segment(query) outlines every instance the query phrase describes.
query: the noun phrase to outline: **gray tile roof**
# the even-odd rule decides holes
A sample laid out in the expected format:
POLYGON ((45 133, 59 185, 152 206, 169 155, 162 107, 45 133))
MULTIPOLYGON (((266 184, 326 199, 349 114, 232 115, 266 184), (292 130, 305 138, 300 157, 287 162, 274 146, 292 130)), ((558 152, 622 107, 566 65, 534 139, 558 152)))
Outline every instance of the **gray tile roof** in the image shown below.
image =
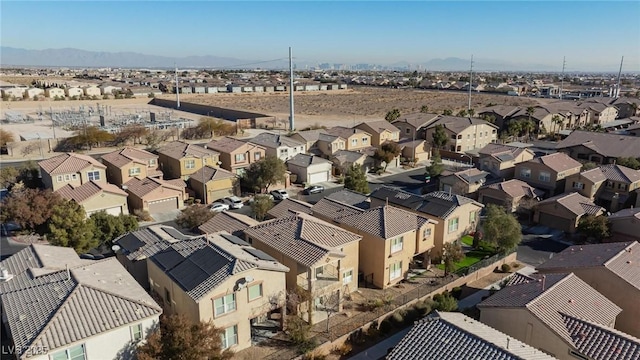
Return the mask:
POLYGON ((244 230, 259 223, 259 222, 245 215, 232 212, 225 212, 227 211, 216 214, 216 215, 198 228, 203 233, 207 234, 216 232, 225 231, 236 236, 243 236, 244 230))
POLYGON ((363 130, 355 128, 352 128, 340 126, 336 126, 325 130, 324 133, 335 136, 340 137, 344 139, 347 139, 354 134, 367 134, 371 136, 372 135, 363 130))
POLYGON ((640 290, 640 243, 636 242, 619 242, 615 243, 608 243, 570 246, 546 262, 538 266, 538 270, 548 270, 559 269, 563 271, 570 271, 575 268, 591 268, 604 267, 618 276, 636 288, 640 290))
POLYGON ((477 152, 481 155, 490 156, 501 162, 513 160, 517 158, 521 153, 526 151, 531 152, 530 150, 525 148, 503 144, 490 143, 481 149, 477 152))
POLYGON ((252 238, 265 244, 275 251, 284 255, 305 266, 311 267, 330 253, 341 254, 340 247, 353 242, 361 240, 361 236, 352 233, 306 214, 298 214, 289 217, 276 219, 262 223, 245 230, 246 234, 252 238))
POLYGON ((433 359, 444 360, 459 360, 463 359, 474 360, 550 360, 555 358, 520 341, 471 318, 459 313, 436 312, 431 315, 417 322, 410 331, 393 349, 386 359, 393 360, 433 359))
POLYGON ((388 186, 381 186, 372 192, 368 197, 380 200, 406 208, 417 210, 421 206, 424 201, 424 197, 407 192, 400 189, 388 186))
POLYGON ((484 183, 489 175, 489 173, 475 168, 471 168, 456 172, 452 174, 467 184, 471 184, 484 183))
POLYGON ((131 261, 136 261, 148 258, 167 248, 172 243, 196 237, 183 234, 174 228, 169 226, 159 225, 153 225, 123 235, 113 241, 113 243, 119 245, 123 254, 131 261))
POLYGON ((427 129, 432 128, 438 125, 442 125, 447 129, 457 134, 472 126, 479 125, 486 125, 490 127, 497 128, 497 126, 486 121, 478 118, 470 117, 460 117, 439 115, 438 119, 428 124, 427 129))
POLYGON ((340 164, 347 164, 354 163, 361 159, 362 157, 366 157, 366 155, 362 153, 354 151, 346 150, 340 150, 333 154, 333 159, 339 163, 340 164))
POLYGON ((562 314, 569 315, 588 320, 601 324, 610 324, 614 322, 616 317, 622 310, 616 305, 579 278, 573 274, 549 274, 538 277, 539 281, 531 282, 526 282, 504 288, 478 305, 479 309, 488 308, 525 308, 547 326, 568 343, 573 342, 565 326, 562 314))
POLYGON ((640 339, 634 337, 609 327, 576 317, 565 314, 561 314, 565 326, 573 342, 574 347, 582 354, 587 356, 591 359, 598 360, 635 360, 640 359, 640 339))
POLYGON ((600 215, 604 213, 605 209, 596 205, 589 199, 576 192, 566 194, 568 193, 558 195, 544 200, 535 205, 538 206, 544 206, 550 204, 560 205, 577 216, 588 215, 600 215))
POLYGON ((289 160, 287 160, 287 164, 292 164, 304 168, 306 168, 312 165, 321 164, 331 164, 331 161, 325 159, 320 157, 306 154, 297 154, 289 160))
POLYGON ((370 203, 368 197, 354 191, 347 189, 343 189, 341 190, 330 194, 325 197, 327 199, 333 200, 363 209, 369 209, 370 203))
POLYGON ((313 213, 311 209, 313 205, 302 201, 289 198, 283 200, 277 204, 266 213, 273 218, 288 217, 298 212, 309 214, 313 213))
POLYGON ((558 144, 556 149, 564 149, 576 146, 584 146, 592 150, 597 153, 607 157, 637 157, 640 152, 640 137, 628 136, 623 135, 576 130, 558 144))
POLYGON ((362 212, 363 209, 349 205, 333 199, 327 198, 322 199, 312 206, 312 214, 316 215, 316 214, 332 220, 348 215, 358 214, 362 212))
MULTIPOLYGON (((233 138, 229 137, 225 137, 220 139, 214 140, 206 144, 206 148, 222 153, 230 153, 235 151, 247 145, 249 143, 233 138)), ((253 148, 258 145, 253 144, 249 144, 249 148, 253 148)))
POLYGON ((336 219, 337 222, 343 224, 353 227, 359 230, 383 239, 389 239, 406 233, 412 231, 417 231, 424 225, 430 221, 429 219, 399 208, 391 206, 380 206, 380 207, 369 209, 357 214, 343 216, 336 219))
POLYGON ((602 172, 606 178, 608 180, 626 183, 629 184, 634 183, 640 181, 640 170, 636 170, 626 167, 614 164, 599 166, 599 168, 602 172))
MULTIPOLYGON (((640 226, 640 208, 629 208, 627 209, 623 209, 616 212, 608 216, 609 221, 615 221, 619 219, 630 219, 635 218, 637 222, 637 226, 640 226)), ((640 228, 638 232, 640 233, 640 228)))
POLYGON ((162 311, 160 307, 137 283, 115 258, 96 261, 80 259, 73 249, 60 249, 52 246, 42 245, 32 245, 0 263, 0 267, 8 269, 15 277, 1 284, 0 291, 0 298, 10 331, 21 358, 30 356, 25 352, 30 346, 54 350, 116 328, 159 315, 162 311), (65 263, 69 265, 69 271, 65 269, 65 263))
POLYGON ((277 148, 282 146, 289 147, 298 147, 306 145, 292 138, 282 135, 274 134, 264 132, 247 141, 267 148, 277 148))
POLYGON ((443 191, 437 191, 425 195, 425 201, 417 210, 443 219, 447 217, 455 211, 460 206, 470 203, 474 204, 481 208, 485 206, 469 198, 459 195, 450 194, 443 191))
POLYGON ((392 124, 405 123, 412 125, 414 128, 419 129, 429 124, 439 117, 439 114, 431 113, 414 113, 412 114, 402 115, 396 120, 392 122, 392 124))
POLYGON ((523 274, 516 272, 509 278, 505 286, 507 287, 510 286, 525 283, 537 281, 537 278, 523 274))
POLYGON ((378 133, 381 133, 385 131, 394 132, 399 132, 400 130, 395 126, 389 122, 385 120, 378 120, 376 121, 362 122, 355 127, 365 128, 365 129, 369 128, 373 130, 378 133))

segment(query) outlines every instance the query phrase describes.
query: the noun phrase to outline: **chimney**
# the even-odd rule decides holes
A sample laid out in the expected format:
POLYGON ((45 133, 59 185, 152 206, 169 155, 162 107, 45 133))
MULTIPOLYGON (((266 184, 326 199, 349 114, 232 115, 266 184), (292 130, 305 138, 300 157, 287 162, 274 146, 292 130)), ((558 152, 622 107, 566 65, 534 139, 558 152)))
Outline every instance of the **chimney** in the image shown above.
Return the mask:
POLYGON ((386 204, 388 207, 389 203, 389 199, 390 198, 386 197, 386 204))

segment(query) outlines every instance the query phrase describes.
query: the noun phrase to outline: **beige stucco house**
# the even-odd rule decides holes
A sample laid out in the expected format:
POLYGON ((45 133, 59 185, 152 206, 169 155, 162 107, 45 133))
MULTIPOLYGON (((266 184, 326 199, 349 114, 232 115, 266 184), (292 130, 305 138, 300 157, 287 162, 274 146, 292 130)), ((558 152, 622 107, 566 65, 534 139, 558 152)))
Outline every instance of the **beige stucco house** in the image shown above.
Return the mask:
POLYGON ((242 141, 229 137, 225 137, 210 142, 204 147, 218 152, 222 168, 238 175, 242 175, 245 169, 253 163, 263 159, 266 155, 266 151, 264 147, 255 144, 242 141))
POLYGON ((596 201, 613 213, 622 208, 633 206, 634 202, 633 195, 635 191, 640 188, 640 170, 636 170, 623 166, 615 164, 605 165, 573 175, 567 178, 565 186, 565 191, 577 191, 582 195, 596 201))
POLYGON ((369 132, 356 128, 350 128, 341 126, 337 126, 324 130, 324 133, 341 138, 345 140, 345 149, 351 151, 356 151, 368 148, 372 146, 372 136, 369 132))
POLYGON ((266 156, 273 156, 277 157, 283 161, 285 161, 300 153, 306 153, 307 150, 306 143, 299 141, 294 138, 282 135, 263 132, 248 140, 248 142, 259 146, 265 149, 266 156))
POLYGON ((318 156, 303 154, 298 154, 286 162, 287 168, 291 173, 296 175, 298 183, 311 184, 316 184, 329 181, 331 178, 332 162, 318 156))
POLYGON ((359 249, 360 236, 307 214, 298 213, 293 215, 264 222, 245 230, 246 240, 255 247, 265 252, 290 269, 286 279, 286 287, 288 292, 297 292, 303 300, 289 308, 310 324, 315 324, 342 310, 342 298, 358 289, 359 249))
POLYGON ((569 176, 580 172, 582 164, 563 153, 554 153, 516 164, 515 169, 515 178, 526 182, 532 186, 546 191, 548 196, 560 194, 564 191, 566 182, 565 179, 569 176))
POLYGON ((479 157, 478 164, 480 169, 491 173, 500 178, 506 179, 510 179, 514 177, 516 164, 528 161, 534 159, 534 153, 530 150, 526 148, 500 144, 491 143, 479 150, 479 157))
POLYGON ((194 173, 204 166, 208 166, 219 167, 220 154, 218 152, 199 146, 180 141, 176 141, 166 145, 158 150, 160 167, 164 175, 165 179, 176 179, 180 178, 184 180, 188 179, 190 175, 194 173))
POLYGON ((55 192, 63 198, 74 201, 83 206, 87 216, 97 212, 104 211, 108 214, 116 216, 129 214, 127 203, 128 194, 117 186, 103 182, 93 182, 91 181, 76 187, 69 185, 59 189, 55 192))
POLYGON ((103 164, 106 165, 107 180, 111 183, 120 186, 135 177, 140 178, 152 177, 153 178, 163 178, 163 173, 159 169, 158 156, 144 150, 131 147, 125 147, 125 148, 103 155, 102 160, 103 164))
POLYGON ((426 161, 430 159, 431 155, 431 147, 427 141, 422 139, 415 140, 406 139, 399 141, 399 145, 402 150, 401 157, 405 159, 409 162, 418 163, 426 161))
POLYGON ((543 264, 537 267, 538 272, 543 274, 572 272, 583 281, 603 295, 622 309, 615 322, 615 328, 633 336, 640 338, 640 303, 640 277, 638 277, 640 260, 640 244, 636 241, 633 242, 621 242, 586 245, 576 245, 567 248, 543 264))
POLYGON ((237 175, 224 169, 205 166, 190 176, 188 182, 190 189, 194 191, 196 195, 196 198, 202 199, 204 204, 209 204, 214 202, 219 199, 233 195, 236 187, 236 183, 237 175), (202 195, 206 189, 206 195, 202 195))
POLYGON ((177 210, 184 208, 185 192, 186 185, 184 181, 180 179, 168 180, 163 180, 152 178, 146 178, 142 179, 134 178, 125 183, 123 189, 129 194, 128 199, 129 208, 132 213, 136 210, 140 210, 147 211, 151 214, 177 210))
POLYGON ((429 124, 426 129, 426 140, 432 142, 436 126, 442 125, 446 134, 450 138, 446 146, 451 152, 463 152, 481 149, 487 145, 496 141, 498 127, 484 120, 471 117, 457 117, 440 115, 437 119, 429 124))
POLYGON ((428 113, 411 113, 413 114, 402 115, 396 120, 391 123, 400 130, 400 138, 413 140, 420 139, 426 139, 425 134, 427 126, 438 118, 440 114, 428 113))
POLYGON ((398 142, 400 139, 400 129, 399 129, 389 122, 385 120, 379 120, 377 121, 365 122, 358 124, 355 128, 362 130, 372 135, 371 144, 378 147, 384 143, 388 141, 398 142))
POLYGON ((55 191, 67 185, 77 187, 90 181, 106 183, 106 166, 101 163, 97 160, 87 155, 72 153, 66 153, 38 162, 44 186, 55 191))
POLYGON ((564 231, 570 233, 576 233, 578 225, 581 218, 586 215, 600 216, 604 214, 605 209, 595 204, 589 199, 577 193, 568 193, 555 196, 539 202, 533 208, 534 212, 533 219, 534 222, 548 227, 564 231))
POLYGON ((608 220, 611 227, 611 241, 640 241, 640 208, 637 207, 633 208, 623 209, 618 211, 608 216, 608 220))
POLYGON ((495 204, 503 207, 511 212, 530 212, 531 208, 537 203, 544 194, 544 191, 537 189, 522 181, 516 179, 512 179, 498 183, 495 183, 482 187, 478 191, 478 201, 484 205, 495 204))
POLYGON ((489 173, 475 168, 467 169, 455 172, 443 172, 438 179, 439 190, 449 193, 459 195, 468 196, 476 198, 476 193, 480 187, 486 183, 489 173))

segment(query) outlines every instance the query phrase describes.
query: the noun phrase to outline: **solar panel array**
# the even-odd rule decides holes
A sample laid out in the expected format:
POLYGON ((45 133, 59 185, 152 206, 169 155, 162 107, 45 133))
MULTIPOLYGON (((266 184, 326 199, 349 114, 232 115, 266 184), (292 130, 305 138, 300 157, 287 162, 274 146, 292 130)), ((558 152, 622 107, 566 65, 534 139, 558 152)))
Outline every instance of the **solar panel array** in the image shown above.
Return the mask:
POLYGON ((254 248, 246 248, 248 249, 244 249, 244 251, 261 260, 270 261, 277 261, 274 258, 262 251, 254 248))
POLYGON ((233 235, 225 234, 220 234, 221 236, 230 242, 236 245, 243 246, 250 246, 250 244, 249 244, 238 237, 233 235))

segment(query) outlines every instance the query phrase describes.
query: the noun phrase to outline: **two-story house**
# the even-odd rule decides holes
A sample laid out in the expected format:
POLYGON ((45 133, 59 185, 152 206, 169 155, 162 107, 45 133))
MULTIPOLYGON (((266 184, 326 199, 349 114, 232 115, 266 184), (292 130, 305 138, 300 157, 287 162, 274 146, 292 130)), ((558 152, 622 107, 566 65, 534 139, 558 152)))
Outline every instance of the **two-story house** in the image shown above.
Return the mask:
POLYGON ((90 156, 76 153, 66 153, 38 162, 44 186, 55 191, 67 185, 77 187, 90 181, 107 183, 106 176, 106 166, 90 156))
POLYGON ((353 151, 359 151, 368 148, 372 147, 372 136, 369 132, 356 128, 350 128, 341 126, 337 126, 325 130, 325 134, 336 136, 345 139, 345 144, 346 150, 353 151))
POLYGON ((140 178, 150 177, 155 178, 163 178, 163 173, 159 169, 158 156, 144 150, 131 147, 125 147, 125 148, 106 154, 101 157, 103 163, 106 167, 107 182, 120 186, 135 177, 140 178))
POLYGON ((633 198, 632 194, 640 188, 640 170, 636 170, 620 165, 610 164, 605 165, 570 176, 565 185, 565 191, 577 191, 582 195, 595 201, 612 212, 616 212, 619 209, 633 205, 633 198))
POLYGON ((636 207, 630 207, 632 208, 623 209, 609 215, 608 218, 608 222, 610 226, 611 234, 611 239, 614 241, 640 241, 640 208, 636 207))
POLYGON ((427 139, 425 135, 427 125, 436 120, 439 116, 438 114, 430 113, 414 113, 412 114, 402 115, 391 124, 400 130, 400 138, 415 140, 418 139, 427 139))
POLYGON ((400 130, 395 126, 389 122, 385 120, 378 120, 380 121, 364 122, 359 124, 354 127, 364 131, 372 135, 371 142, 373 146, 379 147, 384 143, 388 141, 398 142, 400 139, 400 130))
POLYGON ((581 218, 587 215, 600 216, 604 214, 605 209, 597 205, 587 198, 575 192, 558 195, 541 201, 533 206, 534 213, 533 218, 533 222, 555 229, 561 230, 570 233, 575 233, 581 218))
POLYGON ((208 166, 219 167, 220 153, 197 145, 190 144, 182 141, 175 141, 164 146, 158 150, 159 160, 165 179, 181 179, 186 180, 194 173, 204 166, 208 166))
POLYGON ((548 196, 552 196, 563 192, 565 188, 566 178, 571 175, 579 173, 581 169, 582 164, 563 153, 554 153, 516 164, 515 169, 515 177, 520 180, 526 182, 532 186, 546 191, 548 196))
POLYGON ((277 157, 283 161, 285 161, 300 153, 306 153, 306 144, 295 139, 287 136, 269 133, 264 132, 247 141, 250 143, 260 146, 265 149, 266 156, 273 156, 277 157))
POLYGON ((438 179, 439 190, 444 192, 476 198, 478 189, 486 183, 489 173, 475 168, 470 168, 455 172, 443 172, 438 179))
POLYGON ((310 324, 315 324, 342 310, 342 298, 358 289, 359 248, 360 236, 307 214, 297 213, 297 214, 264 222, 245 230, 246 240, 256 248, 265 252, 290 269, 286 279, 286 291, 302 293, 307 300, 297 304, 290 309, 310 324))
POLYGON ((594 162, 597 164, 611 164, 616 162, 618 157, 637 157, 640 152, 640 137, 623 135, 611 133, 604 133, 579 130, 575 130, 567 137, 558 143, 556 149, 567 154, 574 159, 594 162))
POLYGON ((487 171, 500 178, 506 179, 510 179, 514 177, 516 164, 531 160, 535 157, 535 154, 530 150, 526 148, 492 143, 487 145, 478 151, 479 155, 478 165, 481 170, 487 171))
POLYGON ((255 144, 242 141, 229 137, 226 137, 210 142, 204 147, 218 152, 222 168, 238 175, 242 175, 244 171, 249 165, 262 159, 266 156, 266 149, 263 147, 255 144))
POLYGON ((583 171, 571 175, 566 178, 565 187, 564 192, 577 192, 583 196, 593 201, 597 198, 597 193, 601 190, 606 178, 600 168, 595 168, 583 171))
POLYGON ((436 126, 441 125, 449 138, 447 145, 449 150, 453 152, 462 152, 471 151, 483 148, 488 144, 495 142, 497 138, 497 126, 481 119, 470 117, 458 117, 441 115, 427 126, 425 135, 427 141, 432 141, 436 126))
POLYGON ((331 178, 332 162, 318 156, 303 154, 298 154, 287 161, 286 164, 289 171, 297 176, 297 183, 314 184, 326 182, 331 178))
POLYGON ((379 288, 384 289, 394 285, 404 279, 409 269, 410 262, 416 257, 423 259, 430 259, 429 251, 435 247, 434 240, 435 226, 437 222, 412 212, 391 206, 381 206, 357 213, 340 217, 335 220, 340 227, 362 236, 359 252, 359 269, 364 275, 365 281, 379 288))
POLYGON ((478 201, 484 205, 495 204, 503 207, 509 211, 514 212, 530 213, 531 208, 535 205, 544 194, 544 191, 537 189, 522 181, 515 179, 511 179, 503 182, 495 183, 481 187, 478 191, 478 201))
POLYGON ((129 214, 127 203, 128 194, 123 190, 115 185, 104 182, 95 182, 91 181, 75 187, 69 184, 55 192, 65 199, 72 200, 81 205, 84 209, 87 216, 97 212, 104 211, 108 214, 116 216, 129 214))
POLYGON ((237 185, 236 181, 237 175, 231 172, 221 168, 217 168, 209 166, 205 166, 190 176, 188 183, 190 188, 195 192, 196 198, 201 199, 203 204, 209 204, 214 202, 219 199, 233 195, 237 185))

